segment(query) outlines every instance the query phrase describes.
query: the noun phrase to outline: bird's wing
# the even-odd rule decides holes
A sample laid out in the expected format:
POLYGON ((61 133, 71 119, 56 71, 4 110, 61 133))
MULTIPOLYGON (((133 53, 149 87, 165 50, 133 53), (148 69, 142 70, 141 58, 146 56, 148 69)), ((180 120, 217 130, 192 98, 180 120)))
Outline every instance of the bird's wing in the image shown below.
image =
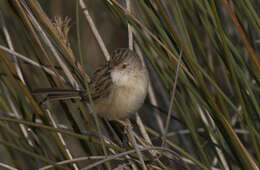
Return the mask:
POLYGON ((90 89, 92 98, 94 100, 98 100, 96 99, 107 97, 110 93, 112 86, 112 81, 110 73, 111 73, 111 69, 109 65, 109 63, 106 63, 108 64, 97 69, 93 75, 93 79, 90 85, 90 89))

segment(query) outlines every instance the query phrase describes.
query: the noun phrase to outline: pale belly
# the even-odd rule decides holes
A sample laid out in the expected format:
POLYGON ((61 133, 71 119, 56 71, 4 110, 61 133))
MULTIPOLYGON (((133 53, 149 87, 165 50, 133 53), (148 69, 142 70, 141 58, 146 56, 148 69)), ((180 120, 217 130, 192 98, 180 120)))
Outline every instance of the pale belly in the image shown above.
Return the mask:
POLYGON ((123 119, 127 118, 130 114, 134 114, 142 105, 147 94, 148 78, 146 79, 139 79, 139 81, 131 81, 131 83, 128 83, 127 86, 117 87, 112 90, 112 92, 108 98, 95 103, 96 110, 98 115, 102 117, 106 118, 110 120, 123 119))

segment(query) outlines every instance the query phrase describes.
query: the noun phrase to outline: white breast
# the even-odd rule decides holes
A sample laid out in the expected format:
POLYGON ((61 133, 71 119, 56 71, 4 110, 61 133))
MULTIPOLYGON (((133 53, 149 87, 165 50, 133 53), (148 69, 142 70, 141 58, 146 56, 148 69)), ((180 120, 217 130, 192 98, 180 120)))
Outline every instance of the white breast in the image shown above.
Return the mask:
POLYGON ((148 74, 146 70, 143 71, 138 73, 129 73, 125 75, 123 75, 119 72, 112 72, 111 74, 112 80, 114 84, 118 86, 111 97, 112 101, 115 101, 112 104, 111 108, 114 108, 110 111, 116 113, 115 117, 120 118, 124 118, 128 116, 129 114, 134 113, 140 108, 143 103, 147 93, 147 88, 149 80, 148 79, 148 74))
POLYGON ((122 71, 118 71, 118 70, 116 71, 112 71, 111 74, 112 81, 115 85, 120 86, 126 86, 130 80, 134 77, 128 74, 124 74, 126 73, 122 71))

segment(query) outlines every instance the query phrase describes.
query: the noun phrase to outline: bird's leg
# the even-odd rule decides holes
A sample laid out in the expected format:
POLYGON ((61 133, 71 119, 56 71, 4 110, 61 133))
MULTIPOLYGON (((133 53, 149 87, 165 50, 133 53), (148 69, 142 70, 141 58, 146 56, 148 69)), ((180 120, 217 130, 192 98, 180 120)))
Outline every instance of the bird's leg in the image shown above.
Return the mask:
POLYGON ((131 121, 130 123, 129 119, 125 120, 118 120, 120 119, 116 120, 116 122, 117 122, 123 126, 124 127, 122 140, 123 146, 127 146, 129 140, 130 142, 131 140, 131 139, 129 135, 129 131, 130 127, 132 130, 131 121))

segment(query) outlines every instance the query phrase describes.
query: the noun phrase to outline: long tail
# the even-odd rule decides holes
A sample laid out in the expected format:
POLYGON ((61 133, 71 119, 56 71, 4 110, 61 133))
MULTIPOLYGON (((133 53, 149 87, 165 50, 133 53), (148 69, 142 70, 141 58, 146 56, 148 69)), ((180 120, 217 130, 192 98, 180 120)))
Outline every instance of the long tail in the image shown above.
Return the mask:
POLYGON ((85 99, 85 91, 81 90, 70 89, 52 88, 40 88, 42 89, 37 89, 32 91, 31 93, 34 95, 45 95, 47 96, 46 100, 50 101, 59 100, 76 99, 77 98, 81 99, 85 99))

